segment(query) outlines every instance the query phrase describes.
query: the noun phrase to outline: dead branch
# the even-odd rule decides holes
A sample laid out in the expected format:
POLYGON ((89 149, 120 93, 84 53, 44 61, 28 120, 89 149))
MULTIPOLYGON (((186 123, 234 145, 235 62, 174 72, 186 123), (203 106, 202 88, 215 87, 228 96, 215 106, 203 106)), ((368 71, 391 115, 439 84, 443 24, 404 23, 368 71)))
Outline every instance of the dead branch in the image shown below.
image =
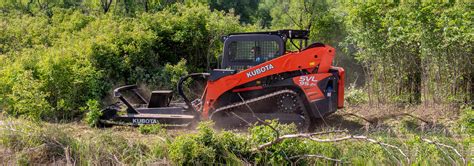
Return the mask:
POLYGON ((434 141, 424 138, 422 138, 422 142, 423 141, 427 143, 432 144, 439 146, 445 147, 450 149, 455 152, 456 155, 460 157, 463 162, 464 166, 465 165, 467 164, 465 158, 461 155, 457 149, 452 146, 444 144, 434 141))
POLYGON ((408 116, 421 121, 427 124, 432 124, 432 122, 424 119, 422 118, 409 113, 405 113, 407 112, 400 114, 401 115, 408 116))
POLYGON ((287 8, 283 9, 284 14, 285 14, 290 18, 293 23, 301 29, 303 29, 302 25, 296 21, 295 20, 288 12, 289 9, 285 9, 287 8))
POLYGON ((386 146, 398 150, 400 154, 402 154, 406 159, 408 163, 410 163, 410 159, 408 157, 401 149, 396 146, 379 141, 369 138, 366 136, 359 135, 353 136, 355 135, 349 135, 349 136, 332 139, 325 139, 311 138, 311 140, 319 142, 337 142, 351 139, 362 140, 368 141, 368 142, 381 145, 382 146, 386 146))
POLYGON ((306 133, 296 134, 284 135, 280 137, 278 137, 274 140, 270 142, 265 143, 261 145, 260 145, 255 149, 252 151, 259 151, 264 149, 268 147, 281 142, 282 141, 286 139, 297 138, 306 138, 311 139, 312 136, 328 134, 335 133, 345 133, 348 131, 346 130, 336 130, 332 131, 329 131, 313 133, 306 133))
POLYGON ((233 112, 230 112, 231 114, 239 119, 244 122, 249 126, 252 126, 253 124, 249 122, 242 117, 233 112))
POLYGON ((371 120, 370 120, 360 115, 353 113, 347 113, 340 115, 342 116, 346 116, 347 115, 356 117, 365 121, 369 123, 370 124, 372 124, 376 122, 377 121, 371 120))
POLYGON ((401 116, 408 116, 414 119, 416 119, 423 122, 427 124, 432 124, 432 122, 424 119, 420 117, 414 115, 406 112, 398 114, 394 114, 386 116, 376 118, 372 119, 369 119, 361 115, 355 114, 357 113, 352 113, 348 112, 341 115, 342 116, 352 116, 363 120, 369 123, 369 124, 373 124, 379 121, 382 121, 388 119, 395 118, 401 116))
MULTIPOLYGON (((312 137, 314 135, 308 134, 294 134, 290 135, 284 135, 274 140, 275 141, 268 142, 258 146, 254 151, 259 151, 264 149, 270 146, 280 142, 284 140, 284 139, 297 138, 305 138, 318 142, 337 142, 354 139, 357 140, 363 140, 371 143, 378 144, 381 146, 384 146, 392 148, 398 150, 399 153, 404 156, 408 163, 410 163, 410 159, 408 157, 401 149, 396 146, 372 139, 367 137, 368 136, 356 135, 349 135, 344 137, 340 137, 329 139, 323 139, 312 137)), ((314 134, 319 135, 329 133, 334 133, 334 131, 329 131, 331 132, 324 132, 320 134, 314 134)))
POLYGON ((454 164, 452 165, 457 165, 456 161, 447 153, 438 145, 436 144, 434 144, 438 150, 442 152, 444 155, 448 157, 451 162, 452 163, 454 164))
POLYGON ((66 165, 69 166, 73 165, 73 162, 71 162, 70 152, 70 148, 68 147, 66 147, 63 149, 65 154, 66 165))
POLYGON ((257 119, 257 121, 258 121, 264 125, 269 127, 270 128, 276 133, 276 137, 279 138, 280 136, 280 134, 278 130, 269 123, 266 122, 262 120, 257 116, 256 115, 254 111, 253 110, 244 99, 240 94, 241 93, 237 93, 240 98, 245 104, 246 106, 252 114, 253 117, 257 119))

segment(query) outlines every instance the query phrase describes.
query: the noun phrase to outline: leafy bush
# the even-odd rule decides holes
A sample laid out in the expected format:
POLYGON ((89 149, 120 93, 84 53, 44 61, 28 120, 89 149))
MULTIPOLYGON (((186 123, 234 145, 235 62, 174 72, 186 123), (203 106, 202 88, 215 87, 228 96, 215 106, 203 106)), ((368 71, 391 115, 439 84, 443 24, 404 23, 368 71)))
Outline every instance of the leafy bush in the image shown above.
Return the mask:
POLYGON ((243 135, 237 134, 231 131, 221 131, 217 136, 217 140, 220 145, 220 150, 222 154, 221 160, 223 160, 223 163, 227 163, 231 165, 236 162, 241 163, 241 159, 247 160, 252 158, 251 145, 251 144, 248 140, 248 138, 243 135))
POLYGON ((165 131, 165 130, 162 126, 161 124, 151 124, 149 125, 141 125, 138 127, 138 131, 142 134, 157 134, 164 133, 165 131))
POLYGON ((461 115, 458 123, 461 129, 461 132, 467 131, 466 132, 471 135, 474 134, 474 110, 473 106, 465 106, 461 108, 461 115))
POLYGON ((6 114, 12 115, 16 117, 22 117, 34 120, 39 120, 49 115, 51 106, 45 98, 50 95, 41 90, 43 84, 39 81, 34 79, 31 71, 26 71, 20 70, 18 71, 13 71, 13 73, 5 73, 7 78, 5 79, 11 79, 10 85, 6 82, 8 86, 11 86, 11 92, 7 94, 3 100, 7 105, 5 109, 6 114))
POLYGON ((91 100, 87 101, 87 107, 83 108, 84 110, 88 110, 88 112, 86 114, 85 120, 88 125, 92 127, 96 127, 98 126, 100 122, 99 121, 102 114, 99 102, 95 100, 91 100))
POLYGON ((188 73, 187 69, 186 64, 187 61, 185 59, 181 59, 176 65, 166 64, 162 72, 162 79, 163 81, 162 86, 166 87, 169 89, 176 89, 176 85, 178 84, 180 77, 187 75, 188 73))
POLYGON ((368 94, 362 89, 355 88, 355 86, 350 86, 347 90, 345 95, 344 98, 344 99, 348 104, 353 105, 357 105, 366 103, 368 100, 368 94))
POLYGON ((56 120, 69 120, 83 113, 78 110, 82 106, 90 99, 97 99, 102 95, 103 87, 101 84, 101 74, 91 64, 76 57, 72 50, 56 50, 56 48, 39 48, 36 50, 25 50, 20 56, 16 57, 15 61, 5 67, 0 75, 1 79, 6 81, 0 84, 5 97, 1 102, 6 105, 6 112, 11 115, 18 116, 25 116, 33 119, 56 120))
POLYGON ((198 141, 195 135, 193 136, 185 135, 187 136, 178 136, 172 144, 170 144, 169 152, 170 158, 172 161, 179 165, 184 165, 205 164, 209 164, 214 163, 216 154, 215 150, 202 144, 202 143, 198 141))
POLYGON ((199 132, 198 134, 186 135, 178 136, 169 146, 169 151, 170 159, 174 162, 179 165, 209 164, 213 163, 216 159, 216 155, 218 155, 213 147, 208 145, 216 144, 215 134, 211 127, 209 123, 200 123, 198 127, 199 132))
MULTIPOLYGON (((299 155, 306 153, 310 149, 299 139, 286 139, 281 142, 277 144, 271 146, 260 152, 255 154, 252 159, 256 164, 291 164, 287 159, 287 157, 299 155)), ((250 128, 250 141, 254 147, 271 141, 276 140, 277 133, 270 127, 265 125, 261 125, 250 128)), ((272 121, 269 121, 271 126, 278 130, 280 135, 291 134, 297 133, 297 127, 293 124, 290 125, 280 124, 275 120, 272 121)))
MULTIPOLYGON (((26 116, 36 119, 56 121, 69 120, 84 114, 80 109, 89 100, 97 100, 103 97, 110 87, 120 84, 126 84, 145 83, 156 87, 152 88, 167 88, 174 89, 180 77, 190 71, 202 71, 208 67, 205 62, 207 57, 213 58, 217 56, 209 54, 221 49, 222 45, 217 42, 223 33, 240 30, 238 17, 218 11, 211 11, 206 5, 193 5, 177 4, 155 13, 138 13, 133 17, 119 17, 107 14, 92 14, 73 8, 62 8, 69 5, 60 5, 48 6, 47 13, 14 8, 0 15, 2 19, 0 25, 5 31, 0 31, 0 56, 2 61, 0 68, 0 103, 2 108, 8 114, 16 116, 26 116), (25 93, 24 83, 30 83, 35 86, 29 93, 25 93), (12 81, 24 72, 28 72, 30 76, 20 77, 27 80, 12 81)), ((0 7, 17 6, 21 4, 3 6, 3 1, 0 7)))
POLYGON ((214 123, 208 122, 201 122, 198 127, 199 132, 196 134, 189 134, 178 136, 169 146, 169 151, 168 153, 172 161, 179 165, 200 164, 224 163, 228 164, 241 162, 241 158, 250 158, 250 145, 245 137, 231 132, 216 133, 212 127, 214 123))

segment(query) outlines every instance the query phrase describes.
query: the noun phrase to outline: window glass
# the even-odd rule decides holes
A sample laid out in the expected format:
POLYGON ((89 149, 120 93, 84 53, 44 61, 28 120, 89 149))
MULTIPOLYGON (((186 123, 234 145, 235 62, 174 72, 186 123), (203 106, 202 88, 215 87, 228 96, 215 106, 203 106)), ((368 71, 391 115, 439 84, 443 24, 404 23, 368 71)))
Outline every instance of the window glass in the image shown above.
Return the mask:
POLYGON ((270 60, 279 56, 279 51, 280 49, 278 43, 275 41, 270 40, 268 41, 234 41, 229 44, 229 57, 231 62, 254 62, 261 63, 270 60))

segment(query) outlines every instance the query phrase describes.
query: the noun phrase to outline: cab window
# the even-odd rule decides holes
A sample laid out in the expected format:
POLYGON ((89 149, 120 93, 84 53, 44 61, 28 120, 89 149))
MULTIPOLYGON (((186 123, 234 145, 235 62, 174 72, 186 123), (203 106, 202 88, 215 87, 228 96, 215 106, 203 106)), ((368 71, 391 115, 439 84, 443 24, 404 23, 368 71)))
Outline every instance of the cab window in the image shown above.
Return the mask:
POLYGON ((231 62, 251 62, 262 63, 277 57, 280 56, 280 50, 278 42, 271 40, 265 41, 232 41, 229 45, 229 56, 231 62))

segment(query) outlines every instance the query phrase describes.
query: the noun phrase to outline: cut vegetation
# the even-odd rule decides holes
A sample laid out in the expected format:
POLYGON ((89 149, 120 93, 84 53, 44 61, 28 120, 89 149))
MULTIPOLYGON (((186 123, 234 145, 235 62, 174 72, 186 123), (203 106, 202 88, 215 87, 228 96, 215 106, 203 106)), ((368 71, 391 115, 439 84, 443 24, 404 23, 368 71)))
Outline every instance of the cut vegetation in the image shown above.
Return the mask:
MULTIPOLYGON (((211 165, 220 164, 243 165, 473 165, 474 155, 474 69, 474 3, 466 1, 433 1, 429 0, 409 1, 380 1, 282 0, 207 0, 158 1, 154 0, 60 0, 2 0, 0 4, 0 164, 5 165, 211 165), (327 117, 316 120, 308 133, 297 133, 297 126, 280 124, 275 120, 246 126, 231 130, 216 128, 212 121, 204 121, 189 129, 174 129, 162 124, 133 127, 123 126, 100 128, 101 109, 116 102, 110 95, 113 89, 125 84, 136 84, 143 89, 171 89, 176 93, 176 86, 181 76, 217 69, 221 65, 223 45, 221 36, 237 32, 273 31, 282 29, 309 30, 309 44, 319 42, 333 46, 337 55, 332 65, 344 67, 346 79, 345 107, 327 117)), ((184 82, 191 87, 185 93, 200 96, 198 85, 191 82, 184 82)), ((287 50, 297 50, 298 44, 285 43, 287 50)))

